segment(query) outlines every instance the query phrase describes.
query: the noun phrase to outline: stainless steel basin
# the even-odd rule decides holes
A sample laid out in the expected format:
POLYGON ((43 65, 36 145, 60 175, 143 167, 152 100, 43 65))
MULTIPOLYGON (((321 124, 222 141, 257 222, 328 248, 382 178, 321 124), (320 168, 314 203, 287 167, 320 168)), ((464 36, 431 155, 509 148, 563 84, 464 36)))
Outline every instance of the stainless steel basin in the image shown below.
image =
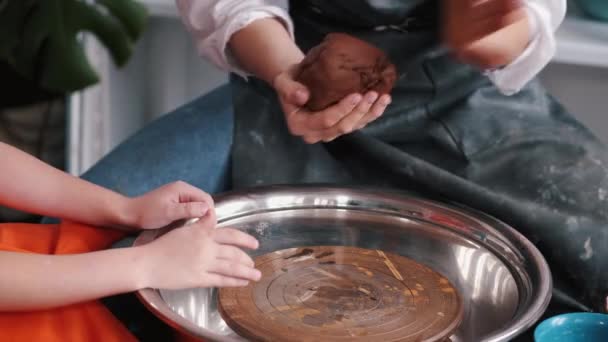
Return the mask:
MULTIPOLYGON (((223 194, 215 197, 219 228, 228 226, 246 231, 259 239, 261 246, 254 256, 285 248, 318 245, 342 245, 385 250, 411 258, 429 266, 445 276, 458 288, 464 299, 464 322, 452 337, 452 341, 509 341, 536 323, 546 308, 550 299, 552 285, 550 271, 544 259, 535 246, 512 228, 488 216, 452 205, 438 203, 403 193, 357 188, 340 188, 301 186, 296 187, 276 186, 223 194)), ((211 341, 234 341, 242 339, 228 328, 217 311, 217 293, 215 289, 192 289, 176 291, 146 289, 138 292, 140 299, 161 319, 183 332, 211 341)), ((146 231, 135 241, 136 245, 152 241, 161 231, 146 231)))

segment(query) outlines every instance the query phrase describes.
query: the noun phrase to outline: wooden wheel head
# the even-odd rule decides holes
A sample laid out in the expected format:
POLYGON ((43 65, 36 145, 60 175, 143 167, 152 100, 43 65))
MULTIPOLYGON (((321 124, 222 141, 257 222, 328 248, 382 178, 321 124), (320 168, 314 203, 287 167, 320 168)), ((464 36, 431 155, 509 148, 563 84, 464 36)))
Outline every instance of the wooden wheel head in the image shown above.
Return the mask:
POLYGON ((262 280, 241 288, 224 288, 219 290, 218 308, 223 318, 232 329, 244 337, 254 340, 288 341, 355 340, 386 341, 442 341, 449 337, 463 319, 463 304, 458 292, 446 278, 429 268, 410 259, 381 251, 352 247, 317 246, 280 250, 255 258, 256 267, 262 271, 262 280))

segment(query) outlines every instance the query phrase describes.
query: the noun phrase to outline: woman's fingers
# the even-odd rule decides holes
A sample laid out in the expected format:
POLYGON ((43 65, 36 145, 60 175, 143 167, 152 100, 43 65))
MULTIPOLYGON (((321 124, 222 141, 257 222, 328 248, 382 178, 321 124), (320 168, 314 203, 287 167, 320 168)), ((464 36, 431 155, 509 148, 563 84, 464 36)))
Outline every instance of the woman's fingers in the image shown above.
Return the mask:
POLYGON ((468 7, 468 15, 467 19, 472 23, 479 20, 483 20, 492 17, 501 17, 506 15, 509 13, 518 9, 522 6, 522 0, 482 0, 484 1, 474 0, 468 7))
POLYGON ((307 128, 310 133, 315 133, 315 131, 323 131, 331 128, 338 124, 341 120, 347 116, 359 105, 364 102, 363 97, 359 94, 351 94, 336 104, 331 106, 324 110, 319 112, 306 113, 302 113, 302 115, 307 115, 307 128))
POLYGON ((356 130, 362 129, 370 123, 374 121, 380 117, 384 112, 388 106, 391 102, 391 96, 386 94, 380 97, 374 104, 368 113, 359 121, 357 125, 356 130))
POLYGON ((378 98, 378 94, 372 91, 366 94, 361 102, 356 106, 355 106, 351 112, 331 128, 327 129, 322 139, 326 142, 333 140, 342 135, 348 134, 355 130, 358 124, 368 113, 378 98))
POLYGON ((316 131, 302 137, 307 143, 315 143, 320 141, 329 142, 341 136, 360 129, 364 127, 371 122, 379 118, 384 112, 391 101, 390 95, 386 94, 379 97, 377 93, 372 91, 368 93, 360 103, 345 117, 339 122, 331 128, 320 131, 316 131))

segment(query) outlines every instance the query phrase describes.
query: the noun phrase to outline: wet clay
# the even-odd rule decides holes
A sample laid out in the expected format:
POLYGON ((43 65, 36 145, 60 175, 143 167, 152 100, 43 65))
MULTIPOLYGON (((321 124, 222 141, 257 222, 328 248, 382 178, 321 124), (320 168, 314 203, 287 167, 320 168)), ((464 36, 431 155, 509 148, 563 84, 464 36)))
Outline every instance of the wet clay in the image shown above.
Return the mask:
POLYGON ((247 339, 261 341, 318 341, 322 340, 365 341, 389 340, 394 341, 445 341, 463 320, 463 306, 459 294, 446 278, 429 268, 408 258, 377 250, 334 246, 318 246, 281 250, 254 258, 256 265, 262 272, 263 276, 261 280, 246 287, 219 289, 218 308, 223 318, 232 329, 247 339))
POLYGON ((390 61, 383 51, 364 41, 346 34, 338 33, 330 33, 321 44, 310 50, 301 64, 295 79, 308 87, 311 95, 306 107, 313 111, 319 111, 337 103, 345 97, 354 93, 364 94, 372 89, 381 95, 390 93, 396 80, 396 68, 390 61))

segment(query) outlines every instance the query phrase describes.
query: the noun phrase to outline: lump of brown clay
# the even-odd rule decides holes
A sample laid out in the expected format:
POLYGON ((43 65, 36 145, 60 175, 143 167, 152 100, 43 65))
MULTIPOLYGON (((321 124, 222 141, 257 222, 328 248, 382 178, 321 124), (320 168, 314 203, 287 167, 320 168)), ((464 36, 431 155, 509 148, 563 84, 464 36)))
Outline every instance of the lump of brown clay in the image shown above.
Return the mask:
POLYGON ((355 93, 364 94, 369 91, 377 91, 380 95, 390 93, 396 80, 396 69, 384 52, 364 41, 346 34, 338 33, 332 33, 327 35, 322 43, 310 50, 301 64, 295 79, 308 87, 311 96, 305 107, 311 110, 316 111, 322 110, 338 102, 350 94, 355 93))

